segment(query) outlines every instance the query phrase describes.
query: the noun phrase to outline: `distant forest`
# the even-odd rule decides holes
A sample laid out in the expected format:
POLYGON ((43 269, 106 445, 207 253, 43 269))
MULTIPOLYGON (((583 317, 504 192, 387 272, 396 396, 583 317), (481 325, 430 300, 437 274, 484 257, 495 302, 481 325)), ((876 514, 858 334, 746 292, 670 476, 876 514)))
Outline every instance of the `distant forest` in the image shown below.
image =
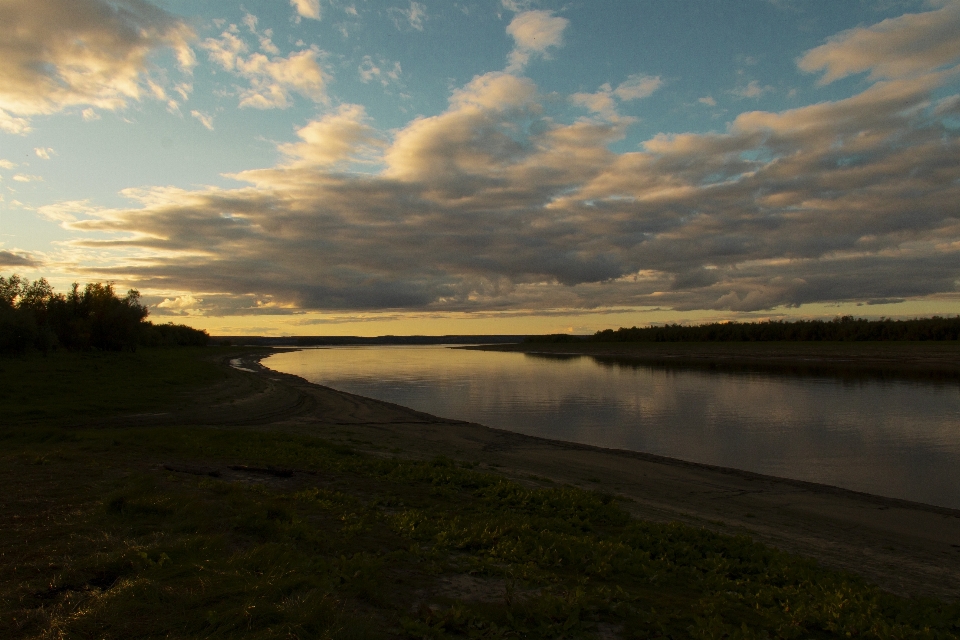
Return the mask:
POLYGON ((940 341, 960 339, 960 317, 947 318, 936 316, 927 319, 895 320, 888 319, 872 320, 844 316, 828 321, 818 320, 772 321, 749 323, 732 322, 685 326, 675 324, 642 328, 637 327, 601 330, 591 336, 576 336, 561 334, 527 337, 526 342, 753 342, 780 341, 940 341))
POLYGON ((183 325, 167 324, 156 325, 146 320, 149 311, 140 301, 140 292, 131 289, 125 297, 118 297, 112 284, 88 283, 81 289, 76 282, 68 294, 57 294, 44 278, 30 283, 16 275, 7 278, 0 276, 0 353, 21 353, 32 350, 46 352, 54 349, 118 351, 126 350, 135 351, 138 346, 202 346, 208 344, 209 336, 206 332, 183 325))

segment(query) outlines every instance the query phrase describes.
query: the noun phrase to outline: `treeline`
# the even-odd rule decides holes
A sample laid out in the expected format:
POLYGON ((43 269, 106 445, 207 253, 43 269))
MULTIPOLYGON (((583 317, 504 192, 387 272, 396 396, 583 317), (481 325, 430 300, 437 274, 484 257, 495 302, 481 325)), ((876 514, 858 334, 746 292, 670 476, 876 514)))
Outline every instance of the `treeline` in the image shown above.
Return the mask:
POLYGON ((140 293, 131 289, 124 298, 117 295, 112 284, 88 283, 81 289, 76 282, 68 294, 57 294, 45 279, 29 282, 15 274, 7 278, 0 276, 0 353, 22 353, 33 349, 45 352, 54 349, 119 351, 126 350, 135 351, 138 346, 204 346, 209 339, 208 333, 183 325, 156 325, 146 320, 149 311, 140 301, 140 293))
POLYGON ((872 320, 843 316, 830 321, 818 320, 774 321, 751 323, 732 322, 687 326, 675 324, 642 328, 637 327, 601 330, 590 336, 573 336, 562 334, 528 337, 527 342, 752 342, 779 341, 939 341, 960 339, 960 317, 947 318, 938 316, 923 319, 901 320, 882 319, 872 320))

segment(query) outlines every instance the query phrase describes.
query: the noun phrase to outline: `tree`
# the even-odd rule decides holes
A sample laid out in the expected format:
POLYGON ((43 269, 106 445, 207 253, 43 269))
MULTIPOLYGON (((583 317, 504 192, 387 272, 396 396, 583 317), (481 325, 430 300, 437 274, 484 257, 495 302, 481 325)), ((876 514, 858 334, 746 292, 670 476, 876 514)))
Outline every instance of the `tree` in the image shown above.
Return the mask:
POLYGON ((0 277, 0 352, 22 352, 34 345, 36 341, 37 331, 35 319, 25 309, 21 310, 20 305, 27 283, 15 274, 7 278, 0 277))
POLYGON ((82 288, 75 282, 67 295, 56 293, 44 278, 31 283, 14 274, 7 278, 0 276, 0 352, 22 352, 33 347, 45 352, 52 347, 72 350, 96 349, 107 351, 136 350, 139 343, 154 346, 204 346, 210 337, 207 333, 187 326, 170 324, 156 326, 146 320, 148 309, 142 304, 140 293, 132 289, 122 298, 117 295, 111 283, 88 283, 82 288))

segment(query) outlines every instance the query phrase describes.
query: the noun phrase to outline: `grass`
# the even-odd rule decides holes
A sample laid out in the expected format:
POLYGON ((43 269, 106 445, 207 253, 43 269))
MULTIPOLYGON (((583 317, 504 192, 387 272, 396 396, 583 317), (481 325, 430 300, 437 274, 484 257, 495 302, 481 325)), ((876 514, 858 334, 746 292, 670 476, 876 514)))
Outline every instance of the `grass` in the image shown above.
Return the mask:
POLYGON ((45 357, 35 353, 20 357, 0 357, 0 418, 7 423, 24 421, 59 422, 98 418, 108 414, 119 414, 164 409, 195 388, 221 380, 228 374, 212 359, 200 357, 213 351, 200 348, 142 349, 134 353, 98 352, 54 352, 45 357))
MULTIPOLYGON (((30 638, 224 637, 285 638, 595 637, 612 634, 627 638, 853 638, 948 638, 960 635, 960 606, 931 600, 902 600, 849 575, 823 570, 811 561, 777 551, 742 537, 729 537, 678 524, 657 524, 633 520, 610 495, 564 486, 521 483, 448 458, 420 461, 364 453, 320 437, 239 428, 165 427, 63 427, 5 420, 0 428, 0 512, 5 515, 0 540, 0 636, 30 638)), ((126 380, 132 390, 146 379, 126 380)))

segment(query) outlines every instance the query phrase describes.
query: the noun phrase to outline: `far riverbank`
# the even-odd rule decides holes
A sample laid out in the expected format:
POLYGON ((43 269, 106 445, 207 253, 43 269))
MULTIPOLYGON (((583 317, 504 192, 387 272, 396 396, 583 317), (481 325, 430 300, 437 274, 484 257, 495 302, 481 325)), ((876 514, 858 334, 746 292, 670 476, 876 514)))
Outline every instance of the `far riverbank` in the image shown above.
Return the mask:
POLYGON ((773 373, 851 377, 885 377, 953 381, 960 381, 960 341, 884 342, 644 342, 640 343, 586 342, 491 344, 460 347, 466 349, 526 353, 552 357, 585 356, 656 366, 734 371, 759 370, 773 373))

